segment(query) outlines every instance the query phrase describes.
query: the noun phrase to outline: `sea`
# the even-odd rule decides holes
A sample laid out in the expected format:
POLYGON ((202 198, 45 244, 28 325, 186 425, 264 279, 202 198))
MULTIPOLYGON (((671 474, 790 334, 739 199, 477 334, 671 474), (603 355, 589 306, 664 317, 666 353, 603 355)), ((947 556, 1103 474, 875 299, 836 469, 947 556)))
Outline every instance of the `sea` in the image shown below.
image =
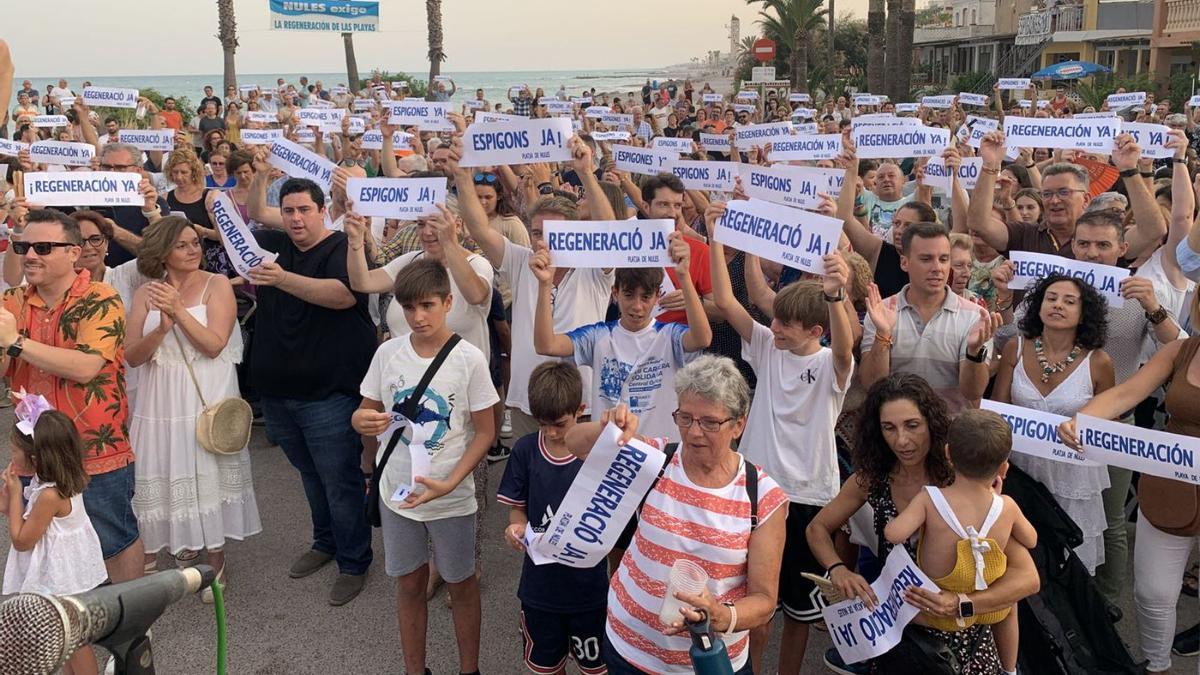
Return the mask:
MULTIPOLYGON (((554 95, 562 85, 572 97, 594 88, 598 92, 619 92, 623 95, 640 89, 647 79, 665 82, 668 76, 664 68, 626 70, 522 71, 449 71, 442 74, 453 78, 459 90, 456 99, 472 98, 476 89, 483 88, 488 101, 504 101, 510 86, 527 85, 535 91, 540 86, 547 95, 554 95)), ((223 95, 222 74, 201 75, 117 76, 67 76, 68 86, 77 94, 81 92, 83 83, 88 80, 92 85, 143 89, 152 88, 165 95, 186 96, 196 105, 203 96, 203 87, 210 84, 218 96, 223 95)), ((276 87, 276 79, 281 77, 291 84, 297 84, 302 75, 307 76, 310 84, 320 80, 325 88, 347 83, 346 73, 238 73, 238 85, 259 84, 263 89, 276 87)), ((39 92, 45 92, 47 85, 57 85, 57 79, 20 77, 19 73, 15 80, 16 85, 28 78, 39 92)), ((428 75, 410 71, 410 76, 425 80, 428 75)), ((371 71, 361 71, 360 78, 365 80, 371 76, 371 71)), ((696 83, 697 91, 703 83, 696 83)))

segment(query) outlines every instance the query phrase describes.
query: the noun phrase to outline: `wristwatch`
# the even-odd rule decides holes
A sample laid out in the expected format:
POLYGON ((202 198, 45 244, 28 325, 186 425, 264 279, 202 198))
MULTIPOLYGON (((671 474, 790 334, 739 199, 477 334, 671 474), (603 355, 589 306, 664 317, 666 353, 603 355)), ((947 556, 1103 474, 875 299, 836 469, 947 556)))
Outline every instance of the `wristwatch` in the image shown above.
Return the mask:
POLYGON ((968 352, 964 357, 968 360, 975 363, 984 363, 988 354, 987 346, 985 345, 974 355, 968 352))
POLYGON ((544 182, 538 186, 538 190, 539 194, 546 195, 552 194, 554 190, 553 185, 549 182, 544 182))
POLYGON ((1131 169, 1121 170, 1119 174, 1121 178, 1128 178, 1140 175, 1139 174, 1139 170, 1136 168, 1129 168, 1131 169))
POLYGON ((12 359, 15 359, 19 357, 23 350, 24 340, 24 336, 18 336, 16 340, 7 348, 5 352, 8 357, 12 359))
POLYGON ((844 288, 839 288, 837 295, 833 296, 823 293, 824 300, 827 302, 832 303, 840 302, 844 301, 846 296, 844 288))
POLYGON ((1179 164, 1188 164, 1188 158, 1173 157, 1171 159, 1172 163, 1179 164))
POLYGON ((1146 312, 1145 315, 1146 319, 1153 325, 1158 325, 1167 319, 1169 315, 1167 311, 1164 307, 1161 306, 1153 312, 1146 312))
POLYGON ((959 593, 958 596, 959 601, 958 622, 961 626, 965 620, 974 616, 974 610, 973 603, 964 593, 959 593))

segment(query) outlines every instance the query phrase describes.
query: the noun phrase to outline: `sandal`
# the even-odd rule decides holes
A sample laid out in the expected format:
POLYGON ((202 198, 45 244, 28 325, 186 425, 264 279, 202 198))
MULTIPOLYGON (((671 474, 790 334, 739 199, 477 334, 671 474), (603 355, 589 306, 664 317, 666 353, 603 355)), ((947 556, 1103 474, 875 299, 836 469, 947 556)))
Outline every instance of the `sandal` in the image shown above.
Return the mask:
POLYGON ((175 560, 180 567, 189 567, 194 565, 200 554, 200 550, 188 550, 186 549, 174 555, 175 560))
POLYGON ((1200 562, 1194 562, 1184 574, 1181 592, 1190 597, 1197 597, 1200 590, 1200 562))

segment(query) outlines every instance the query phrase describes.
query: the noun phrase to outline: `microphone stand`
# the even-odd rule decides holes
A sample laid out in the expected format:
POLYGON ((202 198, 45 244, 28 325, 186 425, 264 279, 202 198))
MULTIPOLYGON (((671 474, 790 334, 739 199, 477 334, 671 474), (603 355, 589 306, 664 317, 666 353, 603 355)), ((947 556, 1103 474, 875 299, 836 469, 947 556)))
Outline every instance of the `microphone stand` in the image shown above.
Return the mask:
MULTIPOLYGON (((113 655, 115 675, 155 675, 156 671, 153 661, 153 649, 149 633, 150 625, 136 627, 132 630, 119 630, 94 643, 107 649, 113 655)), ((208 565, 199 564, 194 566, 209 584, 215 577, 215 571, 208 565)))

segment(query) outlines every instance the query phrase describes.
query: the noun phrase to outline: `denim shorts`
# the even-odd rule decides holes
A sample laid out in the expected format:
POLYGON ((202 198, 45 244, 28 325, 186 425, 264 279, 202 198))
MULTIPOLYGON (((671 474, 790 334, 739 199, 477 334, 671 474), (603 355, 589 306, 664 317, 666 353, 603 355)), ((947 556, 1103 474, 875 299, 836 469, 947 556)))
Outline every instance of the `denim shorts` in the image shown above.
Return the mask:
POLYGON ((138 523, 131 504, 134 493, 135 477, 134 463, 130 463, 124 467, 102 474, 92 475, 82 495, 85 507, 92 524, 98 535, 104 559, 109 559, 121 553, 139 538, 138 523))

